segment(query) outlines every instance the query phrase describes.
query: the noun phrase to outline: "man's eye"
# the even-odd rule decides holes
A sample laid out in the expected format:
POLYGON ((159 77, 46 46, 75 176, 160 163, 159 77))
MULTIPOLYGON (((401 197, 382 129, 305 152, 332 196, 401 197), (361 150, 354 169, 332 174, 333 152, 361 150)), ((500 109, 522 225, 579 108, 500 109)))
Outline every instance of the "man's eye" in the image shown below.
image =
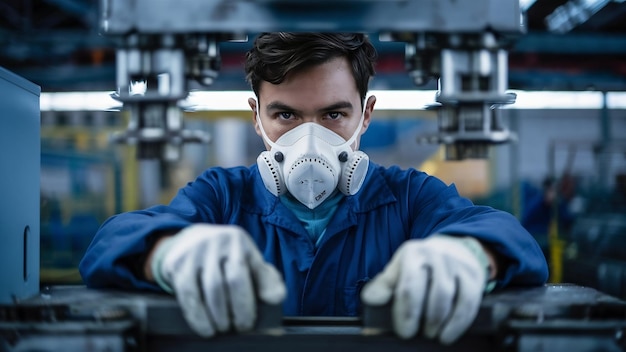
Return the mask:
POLYGON ((278 113, 278 115, 281 119, 285 119, 286 120, 291 119, 293 116, 293 114, 289 112, 282 112, 278 113))
POLYGON ((329 112, 328 115, 329 118, 334 120, 339 118, 343 115, 339 112, 329 112))

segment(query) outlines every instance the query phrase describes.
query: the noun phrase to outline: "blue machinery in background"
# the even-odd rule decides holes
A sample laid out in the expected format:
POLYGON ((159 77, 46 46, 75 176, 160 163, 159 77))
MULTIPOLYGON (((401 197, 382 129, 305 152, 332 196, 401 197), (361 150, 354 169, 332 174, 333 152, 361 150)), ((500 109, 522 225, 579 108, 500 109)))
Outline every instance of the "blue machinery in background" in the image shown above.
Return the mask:
MULTIPOLYGON (((111 215, 122 211, 121 163, 112 151, 80 151, 70 145, 63 148, 42 147, 41 162, 42 177, 41 198, 40 234, 41 270, 40 274, 41 282, 45 284, 77 284, 82 282, 77 267, 93 237, 102 222, 111 215), (61 174, 56 178, 50 175, 61 174)), ((42 146, 48 145, 51 138, 63 138, 58 135, 42 137, 42 146)))

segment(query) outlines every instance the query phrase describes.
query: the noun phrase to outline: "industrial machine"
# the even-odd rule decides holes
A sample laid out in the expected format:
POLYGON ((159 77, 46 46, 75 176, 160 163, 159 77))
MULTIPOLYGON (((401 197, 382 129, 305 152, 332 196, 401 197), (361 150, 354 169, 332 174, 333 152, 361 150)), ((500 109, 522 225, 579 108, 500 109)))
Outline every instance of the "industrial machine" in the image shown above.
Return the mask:
POLYGON ((524 28, 518 0, 482 0, 469 2, 450 0, 343 0, 339 1, 249 0, 179 0, 149 1, 101 0, 101 33, 115 39, 117 46, 117 98, 131 115, 128 130, 115 136, 115 141, 137 144, 139 159, 159 158, 165 160, 177 160, 182 143, 208 141, 208 136, 198 131, 185 131, 179 104, 187 95, 192 84, 209 85, 218 78, 220 63, 220 42, 231 40, 246 40, 249 35, 266 31, 362 32, 405 43, 407 72, 418 86, 432 79, 438 80, 438 93, 433 108, 438 110, 439 134, 421 137, 420 142, 445 143, 447 160, 486 157, 489 145, 507 142, 515 138, 501 123, 497 106, 515 102, 515 95, 507 92, 507 49, 515 38, 523 33, 524 28))
POLYGON ((626 303, 590 288, 568 285, 549 285, 544 287, 510 289, 486 296, 482 303, 477 317, 470 329, 454 344, 447 346, 419 337, 409 340, 398 339, 391 331, 391 307, 365 307, 361 317, 282 317, 280 306, 259 306, 257 325, 252 332, 223 334, 208 339, 197 336, 187 325, 174 298, 168 295, 101 290, 87 290, 81 287, 58 287, 42 290, 41 295, 17 305, 0 305, 0 351, 200 351, 214 350, 225 351, 291 351, 295 348, 301 351, 343 351, 355 347, 362 351, 523 351, 623 351, 626 347, 626 303))

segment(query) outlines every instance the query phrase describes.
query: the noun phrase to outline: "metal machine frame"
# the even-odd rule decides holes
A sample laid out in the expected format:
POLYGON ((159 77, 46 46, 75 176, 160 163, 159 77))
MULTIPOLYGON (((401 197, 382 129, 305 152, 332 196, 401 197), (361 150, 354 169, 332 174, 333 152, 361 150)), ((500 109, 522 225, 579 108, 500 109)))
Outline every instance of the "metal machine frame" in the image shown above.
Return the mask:
POLYGON ((246 40, 248 35, 269 31, 362 32, 406 43, 406 71, 418 86, 433 78, 440 82, 435 107, 439 112, 439 135, 421 137, 419 141, 446 144, 446 159, 486 158, 489 145, 507 142, 515 138, 503 125, 496 106, 514 102, 516 96, 507 92, 507 49, 515 38, 524 32, 518 0, 344 0, 340 1, 246 0, 175 0, 151 1, 101 0, 101 32, 117 40, 117 97, 131 115, 127 131, 116 136, 115 141, 138 144, 138 157, 176 160, 180 155, 180 146, 186 142, 208 141, 209 137, 197 131, 184 131, 179 102, 188 95, 190 80, 209 86, 218 77, 220 62, 219 43, 228 40, 246 40))

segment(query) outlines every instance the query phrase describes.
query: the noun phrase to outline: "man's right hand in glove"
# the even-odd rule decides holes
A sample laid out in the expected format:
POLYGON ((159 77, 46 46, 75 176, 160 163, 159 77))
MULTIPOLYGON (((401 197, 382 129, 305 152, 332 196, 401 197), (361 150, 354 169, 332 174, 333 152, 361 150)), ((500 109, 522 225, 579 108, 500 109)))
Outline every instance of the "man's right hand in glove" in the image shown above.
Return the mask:
POLYGON ((252 329, 256 320, 257 298, 262 302, 269 304, 279 304, 285 299, 286 289, 283 279, 275 267, 265 261, 254 243, 245 230, 233 225, 194 224, 188 227, 173 236, 164 238, 157 242, 146 264, 146 276, 153 279, 166 291, 175 294, 186 320, 192 329, 201 336, 209 337, 218 332, 224 332, 233 328, 237 331, 244 331, 252 329))

